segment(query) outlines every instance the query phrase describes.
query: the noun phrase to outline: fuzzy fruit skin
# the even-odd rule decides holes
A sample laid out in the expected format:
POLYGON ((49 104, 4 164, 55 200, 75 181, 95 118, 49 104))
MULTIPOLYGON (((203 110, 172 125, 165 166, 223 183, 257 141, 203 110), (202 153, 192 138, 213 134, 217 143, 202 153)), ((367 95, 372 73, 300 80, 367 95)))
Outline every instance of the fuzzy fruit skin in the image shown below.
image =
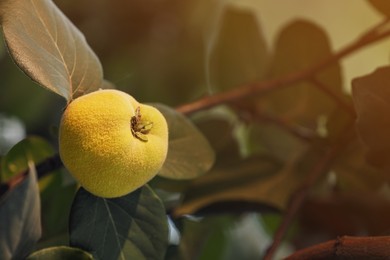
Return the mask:
POLYGON ((97 196, 107 198, 119 197, 127 194, 142 186, 155 176, 162 166, 166 158, 168 146, 168 128, 164 116, 154 107, 138 103, 135 99, 126 93, 111 89, 109 90, 99 90, 80 97, 76 99, 68 105, 62 117, 59 132, 59 152, 64 165, 86 190, 97 196), (153 126, 147 134, 148 142, 142 141, 133 135, 131 129, 131 119, 135 114, 135 110, 139 106, 142 120, 153 122, 153 126))

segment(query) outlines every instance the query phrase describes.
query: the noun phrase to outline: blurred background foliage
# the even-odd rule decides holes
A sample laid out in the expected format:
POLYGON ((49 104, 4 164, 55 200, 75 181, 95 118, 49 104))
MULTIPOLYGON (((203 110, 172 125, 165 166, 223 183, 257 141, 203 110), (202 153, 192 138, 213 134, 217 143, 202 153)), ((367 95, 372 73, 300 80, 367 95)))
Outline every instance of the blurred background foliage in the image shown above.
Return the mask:
MULTIPOLYGON (((203 96, 232 89, 243 84, 274 78, 306 67, 330 55, 382 19, 382 15, 366 1, 256 0, 216 1, 204 0, 134 0, 62 1, 54 1, 83 33, 103 64, 105 78, 143 102, 160 102, 174 107, 197 99, 203 96)), ((340 130, 351 118, 339 109, 335 102, 316 88, 314 82, 303 82, 260 98, 256 97, 237 102, 229 108, 223 106, 195 114, 191 117, 208 139, 217 153, 216 164, 211 173, 193 181, 172 182, 157 176, 151 185, 170 192, 161 194, 169 212, 176 216, 198 213, 202 218, 176 218, 175 223, 181 233, 181 243, 170 248, 167 259, 238 259, 256 259, 264 253, 280 220, 280 213, 286 206, 292 194, 301 184, 308 169, 323 153, 321 137, 338 138, 340 130), (285 129, 300 130, 291 134, 285 129)), ((384 185, 388 177, 365 163, 362 146, 356 139, 337 161, 321 186, 316 187, 290 230, 289 243, 284 246, 280 254, 292 251, 292 244, 298 248, 346 234, 389 235, 389 200, 383 195, 389 192, 384 185)), ((40 135, 56 147, 56 129, 65 104, 65 100, 37 86, 20 72, 0 45, 0 152, 4 155, 9 148, 26 135, 40 135), (7 131, 11 121, 18 125, 7 131), (13 139, 8 136, 10 132, 14 133, 13 139)), ((389 39, 364 49, 316 75, 316 81, 329 87, 348 103, 351 79, 370 72, 379 65, 388 64, 389 39)), ((56 235, 64 242, 66 222, 54 228, 53 223, 59 212, 47 198, 42 204, 50 213, 43 230, 44 238, 56 235)), ((75 185, 67 183, 63 204, 69 207, 75 185)), ((44 144, 49 155, 54 152, 44 144)))
MULTIPOLYGON (((263 1, 177 1, 173 0, 159 1, 119 1, 113 2, 101 0, 93 4, 84 1, 54 1, 85 35, 87 40, 102 62, 106 78, 123 90, 137 97, 144 102, 161 102, 173 106, 186 103, 207 94, 227 89, 246 83, 265 78, 269 58, 276 47, 280 31, 292 21, 299 19, 307 19, 313 23, 311 27, 326 30, 330 49, 338 49, 373 24, 381 19, 381 15, 374 10, 366 1, 321 1, 315 4, 304 0, 297 0, 293 2, 263 1)), ((26 77, 21 77, 20 72, 10 60, 2 45, 0 49, 2 84, 0 99, 0 111, 10 116, 15 116, 23 121, 30 132, 47 133, 46 124, 58 121, 58 109, 64 106, 62 99, 40 88, 30 86, 35 85, 26 77), (18 100, 19 105, 15 105, 14 100, 18 100)), ((382 42, 344 60, 342 87, 349 90, 349 80, 353 77, 369 72, 376 66, 387 63, 387 44, 382 42)), ((282 73, 287 69, 279 68, 272 76, 282 73)), ((276 53, 283 62, 283 53, 276 53)))

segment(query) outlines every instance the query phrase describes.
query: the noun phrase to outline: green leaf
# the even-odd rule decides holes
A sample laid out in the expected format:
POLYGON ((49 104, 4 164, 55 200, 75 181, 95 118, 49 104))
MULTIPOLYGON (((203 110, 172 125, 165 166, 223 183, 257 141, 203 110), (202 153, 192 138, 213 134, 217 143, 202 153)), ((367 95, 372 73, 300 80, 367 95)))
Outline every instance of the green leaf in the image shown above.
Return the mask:
MULTIPOLYGON (((50 188, 41 194, 42 214, 42 226, 43 232, 41 241, 46 242, 51 240, 54 238, 59 236, 64 233, 67 233, 68 229, 68 217, 71 207, 76 191, 76 184, 66 185, 66 187, 63 183, 61 174, 54 175, 60 177, 50 184, 50 188)), ((55 245, 59 245, 58 243, 55 245)))
POLYGON ((1 172, 0 179, 2 182, 6 181, 13 176, 22 172, 28 169, 29 160, 37 164, 54 154, 54 149, 47 141, 42 138, 34 136, 30 136, 16 144, 7 154, 1 161, 1 172))
POLYGON ((235 135, 235 131, 240 122, 234 115, 227 110, 223 109, 216 109, 214 110, 208 110, 203 112, 197 113, 193 120, 198 129, 200 130, 207 139, 214 150, 216 155, 214 167, 218 167, 220 165, 233 164, 241 159, 240 149, 239 144, 235 135))
POLYGON ((203 135, 190 120, 180 113, 167 106, 160 104, 153 104, 165 117, 167 121, 169 130, 169 145, 167 158, 159 174, 161 176, 174 179, 188 179, 195 178, 207 172, 213 165, 215 158, 214 152, 206 138, 203 135))
POLYGON ((336 180, 338 190, 347 191, 362 192, 374 192, 378 191, 383 184, 386 183, 386 180, 390 180, 389 176, 387 176, 379 171, 375 168, 368 164, 364 157, 364 148, 360 141, 357 137, 353 142, 352 141, 340 156, 335 164, 333 169, 337 176, 336 180))
POLYGON ((14 188, 5 193, 0 199, 0 259, 24 259, 25 256, 31 252, 41 235, 40 210, 39 190, 37 183, 35 169, 33 165, 30 165, 30 171, 24 179, 14 188))
MULTIPOLYGON (((192 186, 188 188, 184 195, 185 195, 183 203, 174 210, 174 215, 179 216, 189 214, 193 214, 208 206, 223 202, 235 202, 243 204, 244 202, 255 203, 278 209, 283 209, 288 203, 289 197, 299 184, 300 180, 298 176, 291 165, 287 165, 284 167, 279 163, 273 159, 261 157, 252 157, 225 169, 218 169, 209 174, 194 180, 192 186)), ((232 207, 227 209, 233 212, 235 209, 232 207)))
POLYGON ((69 247, 63 246, 59 246, 57 247, 52 247, 43 249, 36 252, 35 252, 27 257, 27 260, 44 260, 63 259, 82 260, 86 260, 93 259, 92 255, 80 249, 76 248, 69 247))
MULTIPOLYGON (((297 20, 287 25, 280 33, 275 44, 275 53, 270 66, 270 78, 276 78, 297 71, 305 69, 332 55, 330 43, 326 33, 322 28, 310 22, 302 20, 297 20)), ((336 104, 332 98, 326 94, 315 84, 305 81, 273 92, 264 99, 259 100, 258 107, 259 110, 267 110, 271 113, 281 115, 284 119, 293 121, 312 129, 316 129, 319 115, 327 115, 335 109, 336 104)), ((335 93, 341 93, 342 87, 340 66, 337 62, 335 65, 325 69, 317 75, 317 80, 335 93)))
POLYGON ((156 195, 147 185, 127 195, 119 198, 111 199, 99 198, 80 188, 73 203, 70 218, 70 242, 72 246, 81 248, 90 252, 99 259, 163 259, 168 243, 168 223, 164 208, 161 201, 156 195))
POLYGON ((390 83, 390 66, 381 68, 368 75, 354 79, 352 83, 352 91, 354 103, 357 113, 357 120, 356 124, 358 133, 367 148, 367 159, 375 166, 387 171, 390 170, 390 118, 389 114, 390 108, 390 91, 389 87, 390 83))
POLYGON ((39 84, 64 97, 69 101, 76 97, 100 88, 103 82, 103 74, 101 65, 97 57, 90 48, 82 34, 58 8, 51 0, 3 0, 0 6, 2 22, 2 27, 7 46, 11 55, 19 67, 31 78, 39 84))
POLYGON ((192 185, 185 190, 183 203, 179 207, 175 208, 172 214, 178 216, 197 213, 201 214, 212 212, 220 211, 222 204, 222 210, 230 212, 241 212, 249 209, 261 212, 272 209, 280 210, 284 210, 287 206, 291 197, 303 183, 305 179, 312 172, 314 167, 318 161, 323 155, 323 144, 322 140, 316 140, 311 147, 296 154, 287 162, 282 162, 273 157, 261 155, 251 157, 243 160, 239 163, 222 168, 215 169, 211 172, 192 181, 192 185))
POLYGON ((249 146, 249 150, 251 154, 264 154, 265 152, 270 155, 283 161, 287 162, 297 155, 297 154, 301 153, 307 149, 308 143, 287 131, 283 128, 274 124, 263 122, 265 123, 254 123, 250 124, 248 131, 249 146))
POLYGON ((237 215, 219 215, 221 214, 204 217, 200 219, 182 218, 178 219, 182 228, 180 243, 175 255, 168 259, 172 260, 183 259, 197 259, 201 260, 210 259, 225 259, 223 257, 224 249, 226 248, 229 237, 231 234, 231 230, 237 223, 237 215))
POLYGON ((237 87, 242 84, 254 82, 263 78, 268 64, 268 55, 265 41, 256 15, 252 10, 236 8, 231 6, 225 8, 222 17, 221 26, 211 58, 210 71, 212 84, 219 90, 225 90, 237 87))
POLYGON ((387 0, 368 0, 369 3, 378 11, 388 17, 390 16, 390 2, 387 0))

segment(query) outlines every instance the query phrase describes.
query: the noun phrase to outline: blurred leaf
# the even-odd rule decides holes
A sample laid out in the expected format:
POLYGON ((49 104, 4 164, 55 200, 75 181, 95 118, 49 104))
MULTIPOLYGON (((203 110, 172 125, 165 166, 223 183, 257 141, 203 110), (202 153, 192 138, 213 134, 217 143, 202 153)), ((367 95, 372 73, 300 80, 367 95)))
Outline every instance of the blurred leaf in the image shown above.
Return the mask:
POLYGON ((41 235, 40 210, 39 190, 37 183, 35 169, 33 165, 30 165, 30 171, 24 179, 12 189, 3 195, 0 199, 0 259, 22 259, 33 250, 35 244, 39 239, 41 235))
POLYGON ((81 248, 92 253, 99 259, 163 259, 168 245, 168 223, 164 208, 160 200, 148 186, 145 186, 123 197, 112 199, 107 199, 96 197, 82 188, 78 192, 72 206, 70 221, 70 245, 81 248))
POLYGON ((234 134, 238 121, 236 118, 231 118, 224 110, 220 111, 208 110, 204 112, 199 112, 192 118, 194 122, 198 129, 202 132, 209 142, 211 146, 215 152, 216 156, 215 163, 214 167, 222 166, 228 164, 233 164, 241 159, 240 148, 237 140, 234 134))
POLYGON ((390 162, 388 158, 390 157, 390 118, 389 114, 390 108, 390 90, 388 86, 390 85, 390 67, 384 67, 378 69, 374 72, 365 76, 354 79, 352 83, 352 90, 355 107, 357 111, 357 123, 356 123, 358 134, 367 148, 367 158, 373 165, 387 171, 390 170, 390 162))
POLYGON ((259 80, 263 78, 268 64, 268 55, 265 41, 262 34, 259 21, 254 12, 248 9, 242 9, 226 6, 223 13, 222 18, 220 31, 211 58, 211 67, 210 71, 212 84, 215 84, 218 90, 225 90, 233 88, 243 84, 259 80))
POLYGON ((69 247, 63 246, 60 246, 56 247, 46 248, 33 253, 27 257, 27 260, 44 260, 63 259, 82 260, 86 260, 93 259, 92 255, 80 249, 76 248, 69 247))
POLYGON ((37 164, 41 162, 45 159, 52 156, 54 153, 54 149, 47 141, 42 138, 34 136, 30 136, 16 144, 7 154, 1 161, 1 170, 2 168, 0 179, 3 182, 7 181, 11 177, 24 171, 28 169, 28 163, 31 161, 37 164))
POLYGON ((62 97, 44 88, 40 87, 28 77, 23 76, 19 68, 15 64, 8 53, 0 62, 1 70, 0 93, 0 110, 7 115, 12 115, 20 119, 25 125, 29 132, 40 132, 44 130, 37 130, 40 129, 44 129, 54 117, 58 117, 58 111, 62 110, 66 104, 66 100, 62 97))
POLYGON ((230 212, 240 211, 240 204, 245 205, 246 202, 258 203, 258 208, 266 209, 270 208, 282 209, 285 207, 291 194, 297 187, 301 181, 299 177, 294 172, 293 165, 286 165, 284 168, 280 163, 268 158, 255 157, 244 160, 239 164, 222 169, 216 170, 209 174, 194 180, 192 184, 185 193, 184 201, 179 207, 174 210, 174 215, 179 216, 189 214, 193 214, 208 206, 222 202, 237 202, 236 207, 225 205, 224 209, 230 212))
MULTIPOLYGON (((329 141, 339 142, 341 137, 342 139, 344 134, 345 136, 345 131, 351 128, 350 126, 355 123, 356 119, 356 113, 354 110, 353 100, 351 95, 344 95, 340 98, 354 111, 347 111, 346 109, 339 106, 328 116, 326 123, 326 136, 329 141)), ((352 129, 351 135, 355 136, 356 134, 355 129, 352 129)))
POLYGON ((33 0, 6 0, 1 2, 1 8, 2 28, 4 33, 4 37, 11 55, 20 68, 30 77, 38 83, 52 91, 64 97, 68 100, 86 93, 96 90, 101 87, 102 83, 103 74, 101 65, 97 57, 87 44, 83 35, 55 5, 52 1, 48 0, 39 1, 33 0))
POLYGON ((369 3, 378 11, 388 17, 390 16, 390 2, 387 0, 368 0, 369 3))
POLYGON ((239 163, 222 168, 215 169, 211 172, 192 181, 192 185, 188 187, 184 194, 184 199, 183 204, 173 210, 174 216, 179 216, 198 213, 202 215, 209 213, 227 212, 234 213, 245 211, 255 211, 262 212, 285 209, 291 197, 303 184, 308 175, 312 173, 313 169, 324 154, 324 145, 321 139, 315 140, 310 148, 294 155, 288 162, 282 162, 272 157, 263 155, 253 156, 243 160, 239 163))
POLYGON ((266 152, 271 155, 281 160, 287 162, 296 155, 301 153, 308 149, 308 143, 287 131, 280 126, 268 123, 263 122, 261 123, 252 123, 249 127, 248 141, 249 145, 249 149, 251 154, 260 154, 266 152))
POLYGON ((167 106, 160 104, 153 104, 165 117, 167 121, 169 130, 169 145, 167 158, 159 174, 161 176, 174 179, 189 179, 197 177, 207 172, 213 165, 215 158, 214 152, 207 140, 190 120, 180 113, 167 106))
MULTIPOLYGON (((380 172, 371 165, 365 159, 365 147, 357 135, 356 128, 354 126, 356 119, 355 115, 352 115, 351 112, 338 108, 333 114, 329 116, 327 123, 327 140, 338 143, 343 139, 348 138, 348 144, 340 154, 334 164, 332 170, 336 175, 336 183, 331 184, 336 186, 338 190, 346 191, 363 192, 374 191, 378 189, 382 184, 386 182, 386 175, 380 172)), ((352 98, 345 96, 345 100, 352 105, 352 98)))
MULTIPOLYGON (((326 32, 318 26, 310 22, 302 20, 297 20, 284 27, 280 33, 275 44, 275 53, 270 66, 270 78, 276 78, 297 71, 305 69, 332 55, 331 47, 326 32)), ((335 102, 316 85, 307 82, 303 82, 273 92, 268 95, 266 99, 261 99, 259 105, 260 110, 266 109, 285 118, 312 129, 316 129, 319 115, 326 115, 334 109, 336 105, 335 102)), ((336 93, 341 93, 341 70, 339 64, 335 65, 325 69, 317 75, 317 80, 336 93)))
POLYGON ((16 144, 7 154, 4 158, 2 162, 2 168, 5 173, 10 177, 28 169, 28 165, 29 161, 33 161, 37 163, 53 155, 54 150, 48 142, 42 138, 37 136, 30 136, 16 144))
POLYGON ((223 259, 223 254, 227 244, 229 236, 227 231, 233 227, 236 222, 238 217, 234 215, 212 215, 200 219, 182 218, 177 220, 181 222, 180 225, 182 226, 181 233, 182 234, 176 257, 172 257, 171 259, 223 259))
POLYGON ((338 157, 333 169, 335 171, 336 175, 337 186, 340 190, 347 191, 363 192, 376 191, 388 180, 390 176, 386 176, 386 175, 380 172, 375 168, 368 164, 364 157, 365 155, 365 151, 361 143, 357 138, 352 142, 351 142, 342 154, 338 157))

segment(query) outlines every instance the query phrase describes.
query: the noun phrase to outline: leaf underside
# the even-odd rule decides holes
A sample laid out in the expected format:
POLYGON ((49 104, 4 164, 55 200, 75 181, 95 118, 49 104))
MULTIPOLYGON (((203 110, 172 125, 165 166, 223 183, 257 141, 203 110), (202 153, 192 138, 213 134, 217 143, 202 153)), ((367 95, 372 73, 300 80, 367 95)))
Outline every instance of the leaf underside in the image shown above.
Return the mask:
POLYGON ((103 85, 103 76, 102 67, 96 55, 90 48, 82 34, 72 23, 58 8, 51 0, 6 0, 1 2, 0 6, 2 22, 2 27, 7 46, 12 57, 16 63, 32 80, 67 99, 69 101, 76 97, 98 89, 103 85))

